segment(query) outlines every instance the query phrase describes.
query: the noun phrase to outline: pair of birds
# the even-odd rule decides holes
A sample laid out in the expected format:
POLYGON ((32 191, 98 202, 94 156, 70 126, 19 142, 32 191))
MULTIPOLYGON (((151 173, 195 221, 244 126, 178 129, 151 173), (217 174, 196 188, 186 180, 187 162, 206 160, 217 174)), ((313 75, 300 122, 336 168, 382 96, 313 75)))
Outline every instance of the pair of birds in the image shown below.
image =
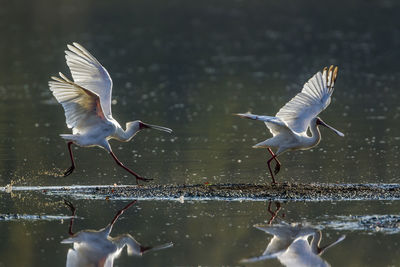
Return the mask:
MULTIPOLYGON (((141 176, 123 164, 114 154, 108 141, 114 139, 125 142, 129 141, 141 130, 149 128, 172 133, 171 129, 165 127, 149 124, 139 121, 127 122, 125 131, 121 126, 112 116, 111 107, 112 79, 107 71, 91 53, 78 43, 67 45, 66 61, 71 71, 73 82, 60 72, 58 77, 53 77, 49 84, 50 89, 57 100, 64 108, 68 128, 72 128, 72 134, 61 134, 62 138, 66 139, 72 165, 65 171, 64 176, 70 175, 75 170, 75 163, 71 146, 74 144, 85 147, 98 146, 108 151, 117 164, 136 177, 136 184, 139 180, 146 181, 152 180, 141 176)), ((337 76, 338 68, 332 66, 316 74, 305 84, 303 90, 285 105, 275 116, 260 116, 248 113, 235 115, 250 119, 263 121, 272 133, 273 137, 254 146, 258 148, 267 148, 272 157, 267 161, 272 180, 272 184, 276 184, 275 175, 279 172, 281 164, 276 157, 289 150, 304 150, 314 147, 319 143, 321 136, 318 126, 322 125, 330 129, 340 136, 345 135, 322 121, 317 115, 329 105, 337 76), (273 172, 271 168, 273 159, 277 163, 273 172), (277 148, 276 154, 270 148, 277 148), (310 128, 311 136, 306 133, 310 128)))

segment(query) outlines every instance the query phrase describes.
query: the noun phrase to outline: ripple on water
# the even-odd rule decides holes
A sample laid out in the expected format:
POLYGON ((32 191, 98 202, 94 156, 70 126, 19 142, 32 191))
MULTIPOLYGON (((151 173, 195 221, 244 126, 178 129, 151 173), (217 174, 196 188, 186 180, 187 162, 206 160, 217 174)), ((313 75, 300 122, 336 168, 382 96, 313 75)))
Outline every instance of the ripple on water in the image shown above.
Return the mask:
POLYGON ((337 230, 346 230, 353 231, 355 230, 371 232, 382 232, 388 234, 395 234, 400 232, 400 216, 387 214, 388 215, 366 215, 336 216, 338 220, 327 221, 322 224, 330 228, 337 230))

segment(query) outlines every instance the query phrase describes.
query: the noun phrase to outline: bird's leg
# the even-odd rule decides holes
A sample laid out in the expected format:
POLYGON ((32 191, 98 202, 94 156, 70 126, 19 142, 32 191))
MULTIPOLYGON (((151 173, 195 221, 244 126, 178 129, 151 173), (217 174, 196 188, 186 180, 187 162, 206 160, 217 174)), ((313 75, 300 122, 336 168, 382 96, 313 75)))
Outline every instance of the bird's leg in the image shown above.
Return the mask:
POLYGON ((110 224, 111 228, 113 225, 117 220, 125 211, 126 210, 138 201, 136 200, 134 200, 131 202, 123 208, 117 212, 115 216, 111 222, 110 224))
POLYGON ((275 160, 276 164, 275 167, 274 172, 275 176, 280 170, 281 164, 277 158, 276 154, 274 154, 272 150, 269 147, 268 150, 269 152, 275 160))
POLYGON ((71 149, 71 145, 74 143, 71 141, 69 142, 68 143, 68 148, 70 156, 71 164, 71 165, 64 173, 64 177, 68 176, 69 175, 73 172, 75 168, 75 164, 72 151, 71 149))
POLYGON ((112 151, 110 151, 110 155, 112 156, 116 163, 130 173, 136 177, 136 182, 138 185, 138 180, 141 180, 147 182, 154 179, 148 178, 144 178, 140 176, 130 169, 125 166, 124 165, 115 155, 112 151))
POLYGON ((281 206, 279 202, 275 202, 276 208, 276 210, 274 211, 271 210, 271 206, 272 202, 270 201, 268 204, 268 211, 271 215, 271 217, 269 221, 268 220, 268 224, 272 224, 272 221, 277 217, 280 210, 281 210, 281 206))
POLYGON ((69 228, 69 232, 68 232, 70 236, 74 235, 73 230, 72 232, 72 228, 74 221, 74 220, 76 213, 76 209, 71 202, 68 201, 64 199, 65 206, 66 204, 70 209, 72 213, 69 228))
POLYGON ((275 178, 273 173, 271 169, 271 165, 270 167, 271 162, 274 158, 275 157, 271 157, 267 162, 268 166, 271 176, 272 180, 272 184, 276 184, 275 178))

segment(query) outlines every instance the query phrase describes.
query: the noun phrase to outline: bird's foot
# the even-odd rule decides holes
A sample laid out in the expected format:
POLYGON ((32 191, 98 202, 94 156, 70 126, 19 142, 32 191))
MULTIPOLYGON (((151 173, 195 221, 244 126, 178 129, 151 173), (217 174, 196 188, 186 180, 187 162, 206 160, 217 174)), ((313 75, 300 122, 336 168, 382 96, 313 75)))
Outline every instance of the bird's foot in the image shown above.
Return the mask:
POLYGON ((74 171, 75 167, 75 166, 72 165, 72 166, 67 169, 64 173, 64 177, 69 176, 74 171))
POLYGON ((72 213, 73 211, 73 214, 76 210, 76 209, 73 204, 69 201, 65 199, 64 200, 65 205, 67 205, 70 209, 72 213))
POLYGON ((275 166, 274 173, 275 175, 279 173, 281 166, 280 164, 276 164, 275 166))

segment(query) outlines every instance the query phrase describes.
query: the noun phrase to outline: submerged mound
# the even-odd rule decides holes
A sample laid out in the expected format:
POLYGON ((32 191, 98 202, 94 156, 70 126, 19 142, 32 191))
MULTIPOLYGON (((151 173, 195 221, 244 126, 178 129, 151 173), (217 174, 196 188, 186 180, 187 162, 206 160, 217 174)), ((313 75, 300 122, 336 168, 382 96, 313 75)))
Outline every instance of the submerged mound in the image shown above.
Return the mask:
MULTIPOLYGON (((31 187, 20 187, 14 186, 12 191, 40 191, 47 194, 56 195, 67 195, 77 198, 99 198, 122 199, 174 199, 182 201, 190 199, 195 200, 256 200, 289 201, 329 201, 352 200, 395 200, 400 199, 400 184, 323 184, 313 183, 309 184, 297 183, 282 183, 274 185, 238 184, 215 184, 175 185, 145 185, 135 186, 129 185, 107 186, 53 186, 31 187)), ((6 191, 5 188, 0 188, 0 191, 6 191)))

